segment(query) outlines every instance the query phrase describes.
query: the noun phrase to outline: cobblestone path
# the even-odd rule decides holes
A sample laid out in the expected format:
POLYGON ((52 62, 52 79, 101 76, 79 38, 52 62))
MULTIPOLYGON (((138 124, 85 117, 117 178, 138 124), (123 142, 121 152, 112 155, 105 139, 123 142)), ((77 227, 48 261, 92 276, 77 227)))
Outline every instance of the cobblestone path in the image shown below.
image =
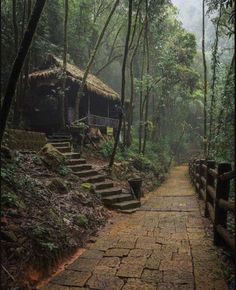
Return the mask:
POLYGON ((98 289, 105 290, 173 290, 190 290, 195 289, 200 290, 223 290, 227 289, 211 238, 206 235, 204 228, 204 220, 201 216, 197 198, 189 181, 186 165, 173 168, 166 182, 156 191, 147 195, 142 202, 142 207, 136 212, 132 214, 118 214, 105 228, 94 243, 89 244, 87 249, 74 263, 70 265, 62 272, 53 278, 48 285, 42 289, 47 290, 98 289))

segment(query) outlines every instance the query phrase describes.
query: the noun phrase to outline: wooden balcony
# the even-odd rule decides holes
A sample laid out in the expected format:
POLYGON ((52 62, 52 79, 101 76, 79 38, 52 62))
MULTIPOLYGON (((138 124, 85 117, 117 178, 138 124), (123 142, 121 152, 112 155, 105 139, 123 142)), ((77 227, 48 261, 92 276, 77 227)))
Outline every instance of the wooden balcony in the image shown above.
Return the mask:
POLYGON ((98 116, 96 115, 91 115, 91 114, 87 116, 87 120, 86 120, 88 125, 90 126, 99 127, 111 127, 115 129, 119 128, 118 127, 119 121, 120 120, 111 118, 98 116))

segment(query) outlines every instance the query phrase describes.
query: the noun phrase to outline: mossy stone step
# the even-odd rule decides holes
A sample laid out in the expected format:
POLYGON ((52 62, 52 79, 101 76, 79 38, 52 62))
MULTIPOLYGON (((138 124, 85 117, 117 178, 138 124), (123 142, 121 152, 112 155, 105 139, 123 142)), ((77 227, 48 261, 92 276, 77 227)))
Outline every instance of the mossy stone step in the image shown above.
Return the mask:
POLYGON ((70 142, 49 142, 50 144, 57 148, 60 147, 70 147, 70 142))
POLYGON ((73 165, 72 165, 67 166, 75 172, 78 172, 86 170, 91 170, 92 168, 92 166, 88 164, 75 164, 73 165))
POLYGON ((67 162, 68 165, 77 165, 86 164, 86 160, 81 158, 82 159, 78 158, 80 159, 69 159, 67 162))
POLYGON ((83 178, 83 182, 88 183, 96 183, 105 181, 105 176, 103 175, 94 175, 96 176, 92 176, 85 178, 83 178))
POLYGON ((131 209, 140 207, 141 204, 140 201, 136 200, 132 200, 128 201, 125 201, 113 204, 113 208, 123 210, 131 209))
POLYGON ((95 191, 96 190, 100 190, 110 188, 114 186, 112 185, 114 185, 112 181, 106 181, 104 182, 95 183, 93 186, 95 191))
POLYGON ((107 205, 111 205, 111 207, 114 203, 118 203, 120 202, 133 200, 133 198, 131 194, 117 194, 119 195, 114 195, 110 196, 102 197, 102 201, 107 205))
POLYGON ((57 149, 59 152, 64 153, 70 153, 71 152, 71 148, 69 146, 59 147, 58 145, 57 149))
POLYGON ((84 170, 77 172, 74 173, 79 177, 89 177, 98 175, 98 172, 96 170, 90 169, 92 170, 84 170))
POLYGON ((106 197, 114 195, 120 194, 122 193, 122 189, 118 187, 110 187, 112 188, 107 188, 100 190, 95 190, 95 192, 96 194, 101 196, 102 197, 106 197))
POLYGON ((80 153, 72 152, 67 152, 62 154, 68 159, 79 159, 80 157, 80 153))

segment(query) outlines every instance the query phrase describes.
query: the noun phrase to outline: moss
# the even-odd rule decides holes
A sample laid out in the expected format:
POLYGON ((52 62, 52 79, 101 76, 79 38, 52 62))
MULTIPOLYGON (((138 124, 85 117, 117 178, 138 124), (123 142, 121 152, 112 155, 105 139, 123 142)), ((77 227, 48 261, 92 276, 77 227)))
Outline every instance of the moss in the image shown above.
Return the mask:
POLYGON ((58 170, 58 167, 65 165, 65 158, 62 153, 59 152, 55 147, 50 144, 46 144, 39 152, 38 155, 43 162, 50 168, 54 170, 58 170))
POLYGON ((75 217, 74 218, 74 222, 75 224, 84 228, 87 228, 89 224, 89 221, 87 217, 83 214, 80 214, 75 217))

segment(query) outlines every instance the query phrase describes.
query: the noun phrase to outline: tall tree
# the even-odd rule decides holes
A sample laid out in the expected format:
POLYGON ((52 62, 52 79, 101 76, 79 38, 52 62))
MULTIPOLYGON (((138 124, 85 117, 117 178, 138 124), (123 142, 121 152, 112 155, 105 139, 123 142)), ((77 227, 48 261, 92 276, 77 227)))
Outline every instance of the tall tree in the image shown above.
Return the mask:
POLYGON ((207 157, 207 143, 208 145, 207 136, 207 68, 205 50, 205 0, 203 0, 202 3, 202 54, 203 60, 204 78, 204 141, 203 139, 204 145, 204 154, 205 160, 207 157))
POLYGON ((212 57, 212 74, 211 93, 210 109, 209 116, 209 133, 208 152, 208 156, 211 152, 211 150, 213 146, 212 137, 213 137, 214 117, 215 98, 216 80, 216 71, 218 63, 218 49, 219 35, 219 31, 221 18, 222 12, 223 2, 224 1, 220 0, 219 11, 219 13, 216 25, 215 40, 213 48, 212 57))
POLYGON ((76 111, 76 118, 78 118, 79 112, 79 103, 80 99, 82 96, 83 95, 87 77, 89 73, 91 67, 93 63, 98 49, 103 37, 105 32, 114 13, 118 4, 119 4, 119 0, 116 0, 111 10, 100 34, 97 40, 93 51, 90 56, 89 60, 84 72, 83 78, 81 82, 80 88, 76 99, 76 111))
MULTIPOLYGON (((145 154, 146 144, 147 138, 148 122, 148 118, 149 100, 149 94, 150 92, 149 85, 147 82, 146 87, 146 91, 145 102, 146 106, 145 107, 144 126, 144 135, 142 152, 143 156, 145 154)), ((146 52, 146 75, 149 76, 149 49, 148 30, 148 0, 146 0, 146 6, 145 25, 145 34, 146 52)))
POLYGON ((33 11, 22 41, 18 53, 14 62, 8 82, 5 95, 3 101, 1 109, 1 113, 0 136, 0 145, 2 142, 3 136, 6 126, 7 119, 9 114, 12 102, 14 98, 17 82, 22 69, 23 65, 31 44, 32 40, 40 18, 42 12, 45 4, 46 0, 37 0, 34 7, 33 11))
POLYGON ((113 165, 119 140, 119 138, 121 130, 123 115, 124 110, 125 94, 125 90, 126 78, 125 80, 126 74, 126 63, 128 55, 129 45, 130 34, 131 30, 132 18, 132 0, 129 0, 128 22, 127 32, 126 37, 124 53, 124 56, 122 66, 122 74, 121 93, 121 106, 119 114, 119 123, 116 136, 114 145, 109 164, 109 168, 111 169, 113 165))
POLYGON ((64 40, 63 59, 63 91, 61 95, 60 96, 60 103, 61 121, 61 128, 63 129, 65 126, 65 109, 66 91, 66 79, 67 71, 66 73, 67 65, 67 60, 68 42, 68 15, 69 7, 68 0, 65 0, 64 3, 65 8, 64 25, 64 40))
POLYGON ((127 136, 126 140, 128 148, 131 144, 131 127, 133 120, 133 110, 134 92, 134 77, 133 66, 135 56, 137 52, 139 46, 140 40, 143 30, 143 24, 140 30, 136 44, 136 45, 131 56, 130 65, 130 98, 128 115, 127 122, 128 120, 127 127, 127 136))

